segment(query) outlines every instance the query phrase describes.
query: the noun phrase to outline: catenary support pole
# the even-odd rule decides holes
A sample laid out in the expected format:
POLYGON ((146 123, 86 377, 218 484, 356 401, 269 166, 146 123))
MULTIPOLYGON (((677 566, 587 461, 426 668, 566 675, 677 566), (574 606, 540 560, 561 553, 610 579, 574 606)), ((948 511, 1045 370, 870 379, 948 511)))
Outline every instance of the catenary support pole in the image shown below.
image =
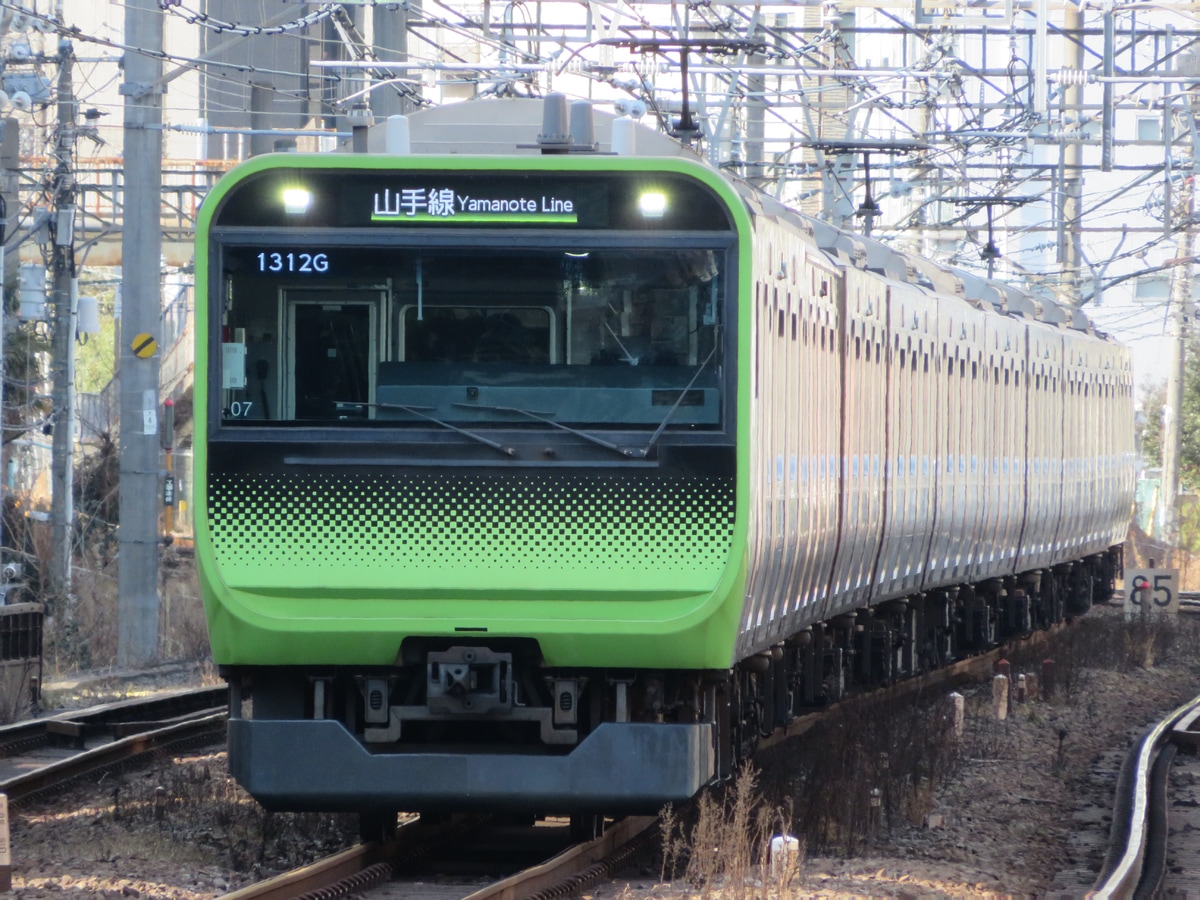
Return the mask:
MULTIPOLYGON (((1186 310, 1192 304, 1195 242, 1191 220, 1195 210, 1194 177, 1187 177, 1175 191, 1176 203, 1171 215, 1175 221, 1182 223, 1176 236, 1177 251, 1172 276, 1169 312, 1170 357, 1162 427, 1162 473, 1158 536, 1173 547, 1178 537, 1178 521, 1179 463, 1182 445, 1181 412, 1184 399, 1184 383, 1186 338, 1186 310)), ((1195 114, 1191 100, 1192 95, 1188 93, 1185 108, 1187 119, 1192 122, 1193 136, 1195 131, 1195 114)))
MULTIPOLYGON (((7 326, 7 310, 8 296, 4 286, 6 282, 7 245, 11 235, 10 223, 16 220, 15 215, 19 207, 17 187, 19 183, 19 123, 14 117, 0 119, 0 423, 3 423, 4 397, 4 383, 2 362, 5 358, 4 345, 7 326)), ((3 546, 3 518, 8 476, 5 453, 0 449, 0 546, 3 546)), ((0 448, 3 447, 3 428, 0 424, 0 448)), ((0 558, 0 564, 6 561, 0 558)))
POLYGON ((52 415, 53 430, 51 468, 51 522, 52 552, 48 582, 51 596, 63 600, 70 596, 72 583, 74 431, 74 348, 75 344, 74 239, 75 200, 74 159, 76 131, 76 101, 72 91, 73 50, 69 41, 61 41, 59 47, 59 74, 57 94, 58 133, 55 148, 52 224, 53 242, 51 260, 54 305, 52 415))
POLYGON ((161 237, 162 95, 156 84, 162 73, 163 15, 156 0, 127 0, 125 22, 124 93, 125 162, 120 381, 120 419, 121 423, 118 636, 118 664, 127 666, 153 662, 157 659, 159 606, 157 587, 158 555, 159 442, 158 431, 159 356, 153 350, 145 357, 134 352, 136 345, 144 355, 149 347, 143 334, 156 342, 161 336, 161 237))
MULTIPOLYGON (((1081 240, 1083 201, 1083 152, 1079 139, 1064 126, 1065 135, 1060 149, 1061 195, 1058 260, 1061 267, 1061 298, 1072 306, 1080 303, 1079 285, 1082 261, 1081 240)), ((1082 10, 1074 4, 1066 4, 1064 11, 1064 32, 1068 37, 1065 63, 1068 67, 1082 68, 1084 56, 1082 31, 1085 24, 1082 10)), ((1063 112, 1066 117, 1078 117, 1081 113, 1083 90, 1080 85, 1067 85, 1063 93, 1063 112)))
MULTIPOLYGON (((409 18, 420 17, 420 0, 403 4, 376 5, 372 10, 374 39, 373 43, 375 52, 381 60, 407 62, 409 58, 408 39, 409 18)), ((416 110, 416 105, 410 98, 394 90, 381 89, 372 93, 370 100, 374 112, 381 121, 392 115, 407 115, 416 110)))

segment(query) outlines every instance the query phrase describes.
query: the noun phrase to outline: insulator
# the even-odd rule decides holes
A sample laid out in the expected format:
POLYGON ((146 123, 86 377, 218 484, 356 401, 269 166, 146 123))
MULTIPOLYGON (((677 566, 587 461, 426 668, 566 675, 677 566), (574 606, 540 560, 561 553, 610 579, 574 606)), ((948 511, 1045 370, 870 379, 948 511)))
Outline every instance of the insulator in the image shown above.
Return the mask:
POLYGON ((1089 71, 1078 69, 1059 69, 1053 73, 1052 79, 1056 83, 1063 85, 1083 86, 1089 82, 1092 76, 1089 71))

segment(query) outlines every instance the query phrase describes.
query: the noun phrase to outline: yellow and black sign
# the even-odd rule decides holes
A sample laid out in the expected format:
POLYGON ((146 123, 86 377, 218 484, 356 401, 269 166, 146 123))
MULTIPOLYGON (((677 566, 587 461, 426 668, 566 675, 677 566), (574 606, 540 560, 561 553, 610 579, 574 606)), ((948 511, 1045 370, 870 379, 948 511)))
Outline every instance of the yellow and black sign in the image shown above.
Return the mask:
POLYGON ((132 340, 131 347, 135 355, 140 358, 147 359, 151 358, 155 353, 157 349, 157 341, 150 333, 140 333, 132 340))

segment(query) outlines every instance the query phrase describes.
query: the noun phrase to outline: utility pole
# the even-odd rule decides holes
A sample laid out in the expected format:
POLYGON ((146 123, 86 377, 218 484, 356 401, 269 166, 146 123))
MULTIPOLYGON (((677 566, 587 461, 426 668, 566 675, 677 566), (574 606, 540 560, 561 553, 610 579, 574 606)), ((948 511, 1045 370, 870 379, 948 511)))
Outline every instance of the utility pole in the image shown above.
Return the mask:
POLYGON ((156 0, 126 0, 124 81, 124 153, 125 169, 122 247, 122 309, 120 363, 120 502, 118 608, 118 664, 125 666, 143 664, 157 660, 159 607, 158 582, 159 441, 158 426, 159 359, 153 347, 160 336, 161 310, 161 259, 162 75, 163 15, 156 0))
POLYGON ((1185 357, 1187 312, 1192 303, 1194 236, 1192 220, 1195 210, 1195 151, 1196 120, 1193 93, 1187 92, 1183 99, 1185 116, 1192 136, 1193 162, 1187 175, 1176 190, 1177 201, 1172 210, 1169 206, 1165 214, 1182 223, 1177 236, 1169 306, 1169 334, 1171 346, 1162 428, 1162 468, 1161 491, 1158 513, 1158 535, 1172 548, 1178 540, 1178 519, 1179 463, 1182 442, 1181 421, 1185 357))
MULTIPOLYGON (((381 60, 392 62, 407 62, 409 57, 408 46, 408 31, 410 19, 419 19, 421 14, 421 0, 411 0, 407 3, 392 5, 375 5, 372 10, 374 38, 373 43, 375 51, 381 60)), ((378 119, 383 120, 392 115, 407 115, 413 112, 417 107, 412 94, 389 90, 379 90, 370 96, 370 103, 378 119)))
POLYGON ((49 584, 52 597, 64 599, 70 596, 72 584, 74 428, 74 397, 75 293, 71 288, 75 275, 74 246, 76 103, 73 91, 73 49, 69 40, 59 42, 59 70, 57 100, 58 124, 52 187, 54 208, 51 220, 53 236, 51 263, 55 312, 52 343, 53 355, 52 421, 53 425, 51 520, 52 552, 49 584))
MULTIPOLYGON (((1076 135, 1071 133, 1066 120, 1073 119, 1077 122, 1082 115, 1083 87, 1072 83, 1064 88, 1063 95, 1061 130, 1063 134, 1060 150, 1060 169, 1059 176, 1062 194, 1058 232, 1059 256, 1063 300, 1077 307, 1080 302, 1079 288, 1082 259, 1081 247, 1082 187, 1082 127, 1076 135)), ((1083 14, 1080 6, 1068 2, 1064 7, 1064 32, 1066 39, 1065 66, 1070 69, 1082 69, 1084 60, 1083 14)))
MULTIPOLYGON (((1197 148, 1194 94, 1186 91, 1182 98, 1184 117, 1191 140, 1191 165, 1184 164, 1178 193, 1171 188, 1174 171, 1174 118, 1177 110, 1164 87, 1163 106, 1164 181, 1164 211, 1163 236, 1169 238, 1178 222, 1183 223, 1176 238, 1176 249, 1168 308, 1168 331, 1170 351, 1162 425, 1162 472, 1159 502, 1156 510, 1155 532, 1157 537, 1172 548, 1178 541, 1178 521, 1179 463, 1182 443, 1181 420, 1185 363, 1185 339, 1187 307, 1192 303, 1192 288, 1194 237, 1191 221, 1195 208, 1195 155, 1197 148)), ((1172 71, 1173 31, 1168 29, 1165 50, 1167 72, 1172 71)))
POLYGON ((0 546, 3 546, 3 515, 7 477, 3 449, 4 397, 4 379, 3 375, 4 345, 7 327, 6 257, 8 253, 6 245, 9 237, 9 223, 18 210, 19 154, 19 123, 14 117, 0 119, 0 546))

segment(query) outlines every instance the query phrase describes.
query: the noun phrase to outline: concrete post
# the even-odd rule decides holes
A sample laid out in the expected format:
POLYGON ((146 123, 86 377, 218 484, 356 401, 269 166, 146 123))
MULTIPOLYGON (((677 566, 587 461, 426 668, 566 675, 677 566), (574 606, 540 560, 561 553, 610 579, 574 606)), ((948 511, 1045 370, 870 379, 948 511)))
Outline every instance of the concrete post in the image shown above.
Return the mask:
POLYGON ((72 289, 74 277, 74 154, 76 107, 72 84, 73 50, 69 42, 61 41, 59 48, 59 76, 57 94, 58 133, 55 151, 55 191, 52 215, 53 239, 51 266, 53 277, 54 321, 52 344, 53 368, 52 402, 51 519, 52 551, 48 583, 51 595, 62 600, 70 596, 72 583, 73 510, 75 293, 72 289))
POLYGON ((161 220, 162 103, 160 86, 161 61, 154 56, 162 51, 163 14, 155 0, 127 0, 125 26, 126 52, 124 94, 125 159, 124 214, 122 241, 123 269, 120 375, 121 379, 120 404, 121 423, 118 636, 118 664, 125 666, 146 664, 157 660, 159 604, 157 589, 158 557, 159 450, 158 420, 159 359, 155 350, 147 358, 135 354, 133 346, 146 346, 141 334, 158 341, 161 321, 161 220))

